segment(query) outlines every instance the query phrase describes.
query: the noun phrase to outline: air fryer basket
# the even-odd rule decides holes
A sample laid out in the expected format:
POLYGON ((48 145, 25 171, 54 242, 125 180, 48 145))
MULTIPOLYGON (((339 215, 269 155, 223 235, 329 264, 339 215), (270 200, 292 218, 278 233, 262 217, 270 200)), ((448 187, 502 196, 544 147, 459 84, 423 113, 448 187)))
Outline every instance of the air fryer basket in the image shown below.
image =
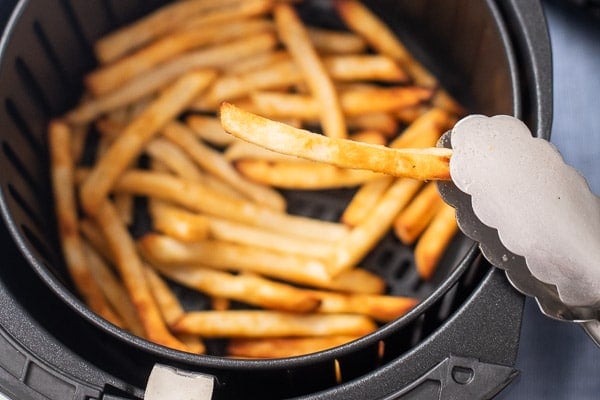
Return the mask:
MULTIPOLYGON (((0 384, 27 398, 31 389, 52 398, 133 398, 140 395, 153 364, 161 363, 216 376, 215 398, 288 398, 292 397, 353 399, 380 398, 431 398, 445 392, 444 398, 490 397, 513 378, 523 299, 510 288, 501 272, 492 269, 481 258, 476 247, 461 236, 455 239, 434 282, 422 283, 414 272, 411 252, 389 235, 370 256, 366 265, 378 265, 392 292, 416 294, 423 301, 404 317, 355 342, 324 352, 291 359, 267 360, 239 360, 187 354, 163 348, 123 332, 90 312, 73 294, 59 251, 50 199, 45 131, 48 120, 70 108, 81 94, 81 76, 95 66, 90 47, 97 37, 166 2, 135 0, 21 0, 17 5, 3 37, 0 65, 0 91, 4 106, 0 111, 0 166, 1 204, 5 225, 2 236, 11 236, 20 252, 7 251, 7 263, 0 268, 2 302, 0 340, 0 365, 8 374, 0 373, 0 384), (339 364, 343 382, 337 382, 334 367, 339 364)), ((540 5, 534 1, 450 0, 364 1, 395 29, 411 49, 472 112, 487 114, 512 114, 525 119, 537 136, 548 137, 551 112, 549 42, 540 5)), ((292 212, 329 219, 338 217, 349 192, 332 191, 318 194, 287 192, 292 212)), ((321 15, 319 23, 335 26, 339 22, 321 15)), ((180 289, 183 301, 187 304, 190 294, 180 289)))

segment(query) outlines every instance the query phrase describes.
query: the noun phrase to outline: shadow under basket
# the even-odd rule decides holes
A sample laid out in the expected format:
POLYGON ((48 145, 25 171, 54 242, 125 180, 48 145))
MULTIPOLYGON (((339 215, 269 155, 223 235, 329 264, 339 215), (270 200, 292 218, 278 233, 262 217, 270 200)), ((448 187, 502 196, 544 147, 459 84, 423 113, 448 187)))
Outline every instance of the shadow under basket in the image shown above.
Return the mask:
MULTIPOLYGON (((246 360, 219 357, 218 342, 214 342, 213 355, 194 355, 167 349, 126 333, 92 313, 74 293, 61 256, 51 202, 45 132, 48 121, 73 106, 82 93, 81 77, 95 66, 91 46, 98 37, 165 3, 153 0, 39 0, 2 3, 15 7, 1 42, 0 75, 0 146, 1 232, 4 260, 0 267, 0 390, 19 399, 141 399, 151 369, 156 363, 215 376, 214 399, 280 399, 284 398, 335 399, 491 398, 518 374, 513 368, 518 348, 523 298, 511 288, 502 272, 493 269, 483 260, 476 244, 459 235, 454 239, 432 282, 421 281, 415 271, 412 251, 389 234, 363 262, 386 279, 390 293, 417 296, 422 302, 405 316, 352 343, 318 353, 288 359, 246 360)), ((549 42, 541 6, 535 1, 434 0, 382 1, 364 2, 395 30, 415 55, 438 77, 444 86, 474 113, 515 115, 529 124, 536 136, 548 138, 551 115, 551 73, 549 42)), ((338 218, 353 191, 285 192, 291 213, 331 220, 338 218)), ((304 5, 301 13, 320 25, 335 27, 339 22, 313 1, 319 12, 304 5)), ((186 307, 195 307, 201 298, 180 287, 174 287, 186 307)))

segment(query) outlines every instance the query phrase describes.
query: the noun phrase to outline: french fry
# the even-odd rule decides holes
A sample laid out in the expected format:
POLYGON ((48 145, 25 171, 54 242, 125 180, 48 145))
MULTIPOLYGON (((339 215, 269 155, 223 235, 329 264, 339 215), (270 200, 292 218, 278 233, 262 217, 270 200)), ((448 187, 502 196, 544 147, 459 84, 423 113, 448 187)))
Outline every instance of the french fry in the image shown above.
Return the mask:
POLYGON ((84 248, 88 262, 88 265, 105 296, 124 323, 124 327, 137 336, 144 337, 145 335, 144 329, 133 305, 122 283, 100 255, 91 245, 84 244, 84 248))
POLYGON ((174 326, 175 331, 201 335, 205 337, 236 337, 240 338, 273 337, 324 336, 345 335, 352 336, 368 334, 376 329, 376 325, 367 317, 355 315, 331 314, 326 315, 320 314, 300 314, 271 311, 242 310, 220 311, 188 312, 174 326))
POLYGON ((257 205, 251 202, 229 196, 196 182, 177 178, 168 174, 142 171, 127 171, 116 183, 115 192, 123 192, 153 197, 172 202, 196 211, 258 226, 307 238, 321 237, 324 241, 334 241, 346 236, 348 228, 338 223, 318 220, 279 212, 267 207, 257 205))
MULTIPOLYGON (((341 107, 345 115, 352 116, 392 111, 417 104, 431 96, 431 90, 417 87, 392 87, 390 88, 373 88, 365 90, 347 90, 340 94, 341 107)), ((251 97, 259 113, 266 116, 277 118, 298 118, 306 120, 313 120, 318 117, 320 110, 320 104, 313 98, 307 95, 271 92, 253 92, 251 97)))
POLYGON ((365 269, 357 267, 349 270, 340 272, 337 276, 332 277, 328 282, 314 282, 313 287, 320 289, 335 291, 346 293, 381 294, 385 293, 386 287, 385 281, 378 275, 365 269))
POLYGON ((375 130, 361 130, 363 131, 356 132, 350 135, 349 138, 351 140, 367 143, 379 145, 383 146, 386 145, 387 141, 386 137, 380 132, 375 130))
POLYGON ((309 27, 307 30, 310 38, 316 50, 321 54, 356 54, 365 52, 367 48, 367 43, 362 37, 350 32, 313 27, 309 27))
MULTIPOLYGON (((336 10, 350 30, 363 37, 376 51, 389 56, 398 61, 409 74, 417 85, 432 88, 437 87, 438 83, 436 79, 420 62, 415 59, 392 31, 369 9, 357 0, 334 0, 336 10)), ((464 109, 440 86, 436 92, 432 101, 434 105, 460 115, 464 113, 464 109)))
POLYGON ((366 255, 391 227, 395 218, 398 214, 410 201, 414 195, 422 187, 422 182, 410 179, 397 179, 387 190, 365 219, 358 225, 353 228, 348 236, 339 242, 333 253, 333 258, 329 266, 329 271, 334 277, 341 272, 354 267, 366 255))
POLYGON ((121 319, 113 311, 103 294, 89 267, 82 241, 79 235, 74 178, 74 165, 73 156, 70 145, 72 133, 68 125, 62 121, 54 120, 49 125, 48 134, 51 162, 51 176, 56 217, 58 225, 60 242, 66 265, 72 280, 78 292, 90 309, 108 321, 118 326, 122 325, 121 319))
POLYGON ((291 58, 290 54, 285 50, 276 50, 257 54, 240 60, 234 64, 222 67, 226 75, 239 75, 266 68, 281 62, 288 62, 291 58))
POLYGON ((274 34, 266 32, 261 33, 222 44, 218 44, 187 53, 170 61, 164 63, 129 81, 122 86, 107 94, 91 100, 85 101, 65 116, 68 121, 74 124, 82 124, 88 122, 109 111, 132 103, 144 97, 159 91, 167 86, 183 74, 196 69, 211 69, 215 70, 236 60, 271 49, 278 43, 274 34))
POLYGON ((228 342, 227 347, 227 353, 232 357, 255 358, 282 358, 293 357, 321 351, 348 343, 359 338, 359 336, 326 336, 322 337, 296 338, 270 338, 248 339, 233 339, 228 342))
POLYGON ((273 7, 273 0, 245 0, 234 4, 221 4, 213 9, 201 14, 195 16, 186 21, 183 25, 183 29, 204 29, 206 25, 218 22, 225 22, 243 18, 260 16, 269 13, 273 7))
POLYGON ((334 188, 352 187, 377 178, 382 175, 370 171, 340 168, 330 165, 308 161, 302 162, 293 161, 289 162, 283 161, 266 161, 258 159, 240 160, 235 163, 236 169, 244 176, 254 182, 282 189, 315 190, 334 188))
POLYGON ((129 225, 133 222, 134 200, 133 196, 124 193, 120 193, 115 195, 113 199, 114 205, 117 212, 119 216, 125 225, 129 225))
POLYGON ((317 100, 320 107, 319 115, 324 134, 331 137, 340 138, 348 137, 343 111, 334 86, 313 45, 303 24, 291 6, 287 4, 277 4, 273 12, 276 25, 280 38, 292 56, 296 64, 300 69, 311 92, 317 100))
MULTIPOLYGON (((178 299, 164 280, 149 266, 145 266, 146 277, 151 291, 164 319, 168 326, 172 325, 183 316, 185 312, 178 299)), ((178 334, 178 339, 182 341, 188 348, 191 353, 201 354, 206 351, 204 344, 198 336, 185 334, 178 334)))
POLYGON ((95 216, 95 221, 110 249, 110 253, 115 257, 115 265, 141 320, 147 339, 156 343, 182 351, 188 351, 187 346, 173 336, 165 324, 159 309, 151 293, 145 277, 144 267, 135 248, 135 244, 128 231, 119 218, 113 206, 108 200, 104 200, 95 216))
POLYGON ((448 244, 452 239, 456 233, 458 228, 455 215, 455 209, 447 204, 443 203, 434 218, 418 240, 414 251, 415 263, 419 274, 422 279, 427 280, 431 279, 442 256, 448 244))
POLYGON ((209 221, 206 216, 199 214, 190 212, 186 210, 152 198, 149 202, 149 209, 152 220, 153 229, 179 240, 192 242, 207 239, 209 232, 209 221))
MULTIPOLYGON (((417 148, 434 146, 444 130, 451 126, 453 119, 444 110, 433 108, 419 117, 395 139, 390 143, 390 147, 398 148, 415 147, 417 148)), ((391 185, 393 181, 393 177, 383 177, 381 178, 364 184, 355 194, 342 215, 341 220, 350 226, 358 225, 365 217, 368 210, 372 209, 382 194, 385 189, 391 185)))
MULTIPOLYGON (((231 162, 246 159, 258 159, 266 161, 271 161, 304 162, 305 160, 301 158, 278 153, 240 139, 236 139, 224 152, 224 158, 231 162)), ((232 137, 234 136, 227 134, 232 137)))
POLYGON ((438 192, 436 183, 430 181, 415 197, 410 203, 396 218, 393 225, 394 231, 397 237, 405 244, 412 245, 415 241, 425 229, 436 213, 443 201, 438 192))
POLYGON ((198 264, 225 270, 229 270, 253 272, 267 276, 305 285, 317 285, 327 283, 330 279, 324 262, 317 259, 279 252, 248 246, 213 240, 193 243, 184 243, 168 237, 155 234, 148 234, 139 240, 138 247, 146 258, 157 264, 178 265, 198 264))
POLYGON ((110 147, 105 155, 99 160, 82 186, 80 191, 82 207, 90 216, 95 214, 118 177, 139 154, 146 143, 169 121, 182 111, 191 100, 207 86, 214 77, 214 73, 210 71, 200 71, 187 74, 181 77, 139 116, 127 126, 125 130, 110 147))
POLYGON ((226 131, 240 138, 265 147, 271 150, 294 155, 334 165, 339 167, 365 169, 397 176, 425 180, 450 179, 448 165, 452 150, 440 148, 416 149, 394 149, 342 139, 330 138, 307 131, 295 128, 243 111, 228 103, 224 103, 221 107, 221 121, 226 131))
POLYGON ((387 137, 392 137, 396 135, 398 131, 399 125, 398 121, 389 113, 380 112, 378 113, 373 113, 361 114, 354 116, 347 117, 348 128, 358 130, 374 130, 383 134, 387 137))
POLYGON ((162 137, 158 137, 153 139, 145 145, 145 152, 155 160, 159 161, 170 171, 176 175, 185 179, 200 182, 205 182, 205 175, 201 169, 194 163, 181 147, 162 137))
POLYGON ((197 136, 199 138, 213 145, 223 147, 230 145, 235 139, 224 131, 217 117, 198 115, 189 115, 185 121, 186 123, 197 136))
POLYGON ((331 244, 325 241, 312 240, 279 232, 274 232, 266 229, 221 218, 210 216, 206 216, 209 231, 212 238, 223 241, 234 243, 254 246, 282 252, 301 255, 309 257, 324 258, 330 255, 331 251, 331 244))
POLYGON ((234 275, 230 273, 197 266, 172 266, 162 267, 157 263, 156 268, 168 278, 185 286, 217 298, 235 300, 248 304, 269 309, 302 313, 315 311, 319 306, 320 302, 316 296, 304 290, 298 289, 290 285, 247 274, 234 275))
POLYGON ((381 55, 359 54, 361 55, 349 55, 333 57, 327 57, 323 59, 324 66, 330 75, 339 81, 362 81, 360 80, 394 83, 406 82, 409 79, 405 72, 391 58, 381 55))
POLYGON ((353 294, 331 292, 325 291, 310 291, 321 302, 317 312, 324 313, 349 313, 365 315, 381 322, 389 322, 394 320, 405 314, 417 304, 418 300, 410 297, 383 295, 353 294))
POLYGON ((258 33, 273 31, 274 27, 271 21, 263 19, 253 19, 208 25, 200 29, 179 31, 160 39, 141 49, 113 63, 102 66, 86 75, 84 81, 87 89, 96 97, 110 92, 122 85, 136 76, 142 74, 163 62, 171 60, 183 53, 212 43, 218 43, 258 33))
MULTIPOLYGON (((188 2, 175 3, 165 6, 133 23, 111 33, 103 37, 95 43, 94 49, 97 59, 102 63, 108 63, 117 59, 130 51, 142 46, 152 40, 180 27, 183 22, 189 19, 192 15, 201 14, 215 8, 216 2, 209 0, 193 0, 188 2)), ((220 6, 225 6, 234 5, 241 2, 238 0, 224 0, 219 2, 220 6)))
POLYGON ((260 205, 268 207, 275 210, 284 211, 286 207, 286 203, 283 196, 271 188, 251 182, 240 175, 226 159, 218 152, 205 145, 196 138, 190 128, 183 124, 176 122, 171 122, 163 129, 163 135, 168 139, 179 146, 199 165, 206 171, 222 180, 249 199, 260 205))

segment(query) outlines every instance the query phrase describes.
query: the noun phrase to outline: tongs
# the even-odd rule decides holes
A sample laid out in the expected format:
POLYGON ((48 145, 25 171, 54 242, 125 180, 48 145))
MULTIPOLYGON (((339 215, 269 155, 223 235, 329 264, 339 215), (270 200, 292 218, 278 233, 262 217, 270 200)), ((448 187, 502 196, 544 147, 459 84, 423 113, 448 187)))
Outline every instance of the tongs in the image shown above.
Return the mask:
POLYGON ((459 227, 464 234, 478 243, 484 257, 493 265, 505 271, 509 282, 520 292, 535 299, 542 313, 552 318, 581 324, 590 337, 600 347, 600 199, 593 194, 583 176, 566 164, 554 146, 543 139, 533 138, 527 126, 518 119, 508 116, 487 117, 479 115, 471 115, 458 122, 453 129, 442 136, 437 146, 453 149, 450 165, 451 181, 439 181, 438 186, 442 198, 456 209, 456 216, 459 227))
POLYGON ((402 177, 438 180, 442 198, 457 209, 457 223, 464 234, 478 243, 485 258, 493 265, 504 270, 511 284, 522 293, 535 298, 542 312, 552 318, 580 323, 596 343, 600 344, 600 199, 593 194, 583 176, 565 163, 556 148, 549 142, 532 136, 526 125, 516 118, 504 115, 491 117, 472 115, 465 117, 440 139, 437 149, 397 149, 326 137, 269 120, 225 103, 221 107, 221 122, 226 131, 237 137, 274 151, 347 168, 360 168, 402 177))

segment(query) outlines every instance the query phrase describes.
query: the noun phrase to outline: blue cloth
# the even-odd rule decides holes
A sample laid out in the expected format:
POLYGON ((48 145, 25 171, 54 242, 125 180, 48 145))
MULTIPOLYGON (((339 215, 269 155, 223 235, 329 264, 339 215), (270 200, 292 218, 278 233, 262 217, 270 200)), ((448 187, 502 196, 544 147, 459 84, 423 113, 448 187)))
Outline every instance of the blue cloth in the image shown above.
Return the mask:
MULTIPOLYGON (((551 141, 555 144, 567 162, 579 170, 587 179, 594 193, 600 195, 600 19, 593 17, 584 11, 575 10, 562 1, 545 0, 544 4, 552 43, 554 71, 554 115, 551 141)), ((504 400, 554 400, 573 399, 577 400, 600 399, 600 349, 596 347, 579 326, 550 319, 542 315, 534 301, 527 299, 523 322, 520 348, 516 368, 521 371, 520 377, 496 398, 504 400)))

